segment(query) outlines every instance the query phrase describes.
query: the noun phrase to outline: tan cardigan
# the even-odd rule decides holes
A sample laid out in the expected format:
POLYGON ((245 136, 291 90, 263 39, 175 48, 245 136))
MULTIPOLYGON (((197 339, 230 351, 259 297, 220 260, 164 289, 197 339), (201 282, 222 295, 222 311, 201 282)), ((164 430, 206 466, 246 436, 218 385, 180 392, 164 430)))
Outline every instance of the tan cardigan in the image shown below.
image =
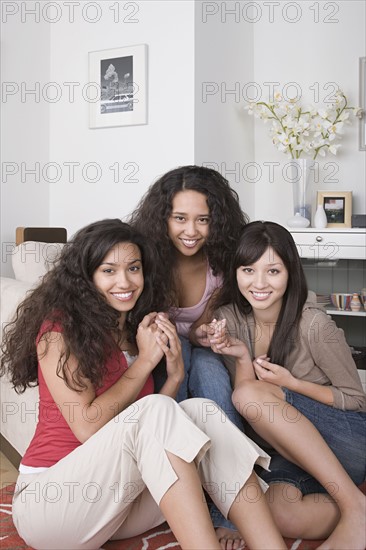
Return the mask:
MULTIPOLYGON (((334 407, 343 410, 366 411, 366 395, 363 390, 359 375, 349 347, 345 339, 343 330, 337 327, 335 323, 322 307, 308 299, 304 306, 298 336, 295 341, 291 352, 284 365, 295 378, 323 385, 331 386, 334 399, 334 407)), ((255 340, 255 323, 252 315, 245 316, 237 311, 232 304, 220 308, 215 315, 217 319, 226 319, 229 334, 245 342, 254 360, 253 348, 252 344, 255 340)), ((233 382, 235 373, 235 359, 224 355, 224 361, 233 382)))

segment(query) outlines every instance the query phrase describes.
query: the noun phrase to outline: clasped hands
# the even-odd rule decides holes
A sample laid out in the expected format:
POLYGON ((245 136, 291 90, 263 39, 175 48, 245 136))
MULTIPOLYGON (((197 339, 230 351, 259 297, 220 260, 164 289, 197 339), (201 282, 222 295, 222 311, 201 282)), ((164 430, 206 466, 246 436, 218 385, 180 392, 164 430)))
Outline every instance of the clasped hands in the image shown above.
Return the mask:
POLYGON ((285 368, 275 363, 271 363, 270 358, 266 355, 261 355, 252 360, 248 349, 244 342, 238 339, 233 337, 228 333, 226 325, 226 319, 218 320, 215 319, 210 323, 202 325, 196 329, 196 337, 200 344, 205 347, 210 347, 216 353, 233 357, 239 362, 243 362, 247 364, 251 362, 254 373, 258 379, 279 386, 289 387, 294 378, 290 372, 285 368))
POLYGON ((184 374, 184 367, 181 349, 181 344, 174 325, 171 322, 167 314, 163 312, 152 312, 145 316, 139 325, 136 340, 139 351, 139 356, 145 356, 148 361, 153 363, 153 369, 165 355, 166 360, 166 368, 168 377, 182 378, 184 374))

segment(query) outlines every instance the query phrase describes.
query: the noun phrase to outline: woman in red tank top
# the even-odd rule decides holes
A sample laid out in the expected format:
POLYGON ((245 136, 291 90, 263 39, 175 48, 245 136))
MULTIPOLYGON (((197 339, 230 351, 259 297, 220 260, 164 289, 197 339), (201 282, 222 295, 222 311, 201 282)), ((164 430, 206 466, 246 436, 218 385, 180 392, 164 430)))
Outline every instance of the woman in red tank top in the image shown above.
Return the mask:
POLYGON ((286 547, 270 514, 263 491, 266 487, 253 472, 255 462, 268 468, 269 456, 234 427, 212 401, 192 398, 180 404, 174 400, 184 374, 180 342, 174 327, 165 314, 158 312, 157 305, 165 306, 161 282, 156 271, 155 251, 139 233, 117 219, 95 222, 79 231, 63 251, 56 265, 18 308, 15 320, 6 328, 1 363, 1 373, 8 372, 16 390, 20 392, 37 383, 40 390, 40 418, 34 438, 22 462, 13 502, 13 519, 20 536, 32 547, 39 549, 98 549, 108 540, 130 538, 167 520, 182 549, 221 549, 204 499, 203 486, 224 515, 236 524, 241 534, 252 548, 270 549, 286 547), (168 375, 159 395, 153 394, 151 373, 164 356, 168 375))

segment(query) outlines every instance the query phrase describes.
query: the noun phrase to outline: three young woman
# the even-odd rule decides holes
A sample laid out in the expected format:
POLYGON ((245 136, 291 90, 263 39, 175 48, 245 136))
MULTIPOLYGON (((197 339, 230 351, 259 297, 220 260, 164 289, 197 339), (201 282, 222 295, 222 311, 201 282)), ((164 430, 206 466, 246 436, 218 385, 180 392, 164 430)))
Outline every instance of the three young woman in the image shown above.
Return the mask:
POLYGON ((238 411, 261 437, 273 447, 271 470, 261 475, 270 485, 268 496, 272 511, 283 535, 291 537, 314 539, 330 537, 319 547, 323 549, 353 549, 364 550, 366 541, 366 498, 356 486, 366 479, 366 399, 355 364, 343 333, 320 306, 309 296, 301 261, 291 234, 284 227, 271 222, 252 222, 245 227, 233 259, 231 283, 223 288, 217 302, 216 320, 211 324, 208 338, 214 352, 223 355, 234 384, 233 402, 238 411))
POLYGON ((190 399, 179 405, 174 399, 184 375, 180 343, 174 325, 156 308, 165 302, 159 291, 163 287, 155 268, 155 252, 141 235, 118 219, 96 222, 79 231, 63 251, 58 262, 18 308, 15 319, 6 329, 2 347, 1 374, 7 372, 15 388, 21 392, 31 385, 38 384, 40 393, 39 419, 34 437, 22 460, 13 503, 13 519, 19 533, 30 546, 39 549, 98 549, 109 539, 123 539, 139 534, 167 520, 183 549, 220 549, 204 498, 202 485, 224 515, 234 522, 252 549, 286 548, 271 515, 259 481, 252 469, 254 464, 268 465, 268 455, 219 414, 214 414, 211 400, 190 399), (167 377, 159 395, 153 395, 152 373, 164 355, 166 363, 167 377))

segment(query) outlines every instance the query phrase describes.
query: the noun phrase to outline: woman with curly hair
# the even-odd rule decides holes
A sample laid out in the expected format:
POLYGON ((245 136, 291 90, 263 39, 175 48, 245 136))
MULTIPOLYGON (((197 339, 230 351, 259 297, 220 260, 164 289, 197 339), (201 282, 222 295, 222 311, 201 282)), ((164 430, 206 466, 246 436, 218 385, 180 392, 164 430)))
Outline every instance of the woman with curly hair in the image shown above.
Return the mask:
MULTIPOLYGON (((212 353, 207 347, 207 337, 210 333, 210 326, 204 323, 212 320, 212 308, 216 292, 228 278, 230 261, 235 250, 238 237, 248 220, 246 214, 241 210, 237 193, 230 186, 227 180, 218 172, 209 168, 192 165, 179 167, 168 172, 158 179, 147 191, 128 221, 156 245, 161 276, 164 283, 164 292, 170 306, 169 315, 175 324, 181 341, 185 370, 185 377, 177 395, 178 402, 191 396, 213 399, 240 430, 244 430, 242 419, 231 403, 232 388, 228 374, 220 357, 212 353)), ((236 548, 242 543, 232 531, 234 526, 228 522, 213 507, 211 515, 224 549, 228 547, 236 548)), ((163 369, 158 368, 154 374, 156 386, 160 388, 166 378, 163 369)))
POLYGON ((286 549, 285 544, 272 518, 259 480, 253 472, 254 463, 268 466, 269 456, 228 421, 223 424, 221 415, 212 414, 212 402, 201 399, 190 399, 179 405, 174 399, 184 374, 180 342, 174 327, 165 314, 155 311, 162 286, 155 268, 155 251, 136 230, 116 219, 96 222, 79 231, 64 249, 56 265, 18 308, 13 322, 8 325, 2 347, 1 374, 7 373, 17 391, 22 392, 29 386, 38 384, 40 396, 39 417, 35 434, 21 462, 13 503, 13 520, 20 535, 33 549, 99 549, 108 539, 117 540, 135 536, 167 520, 182 549, 220 549, 203 494, 202 485, 224 514, 229 516, 253 549, 286 549), (159 395, 153 395, 154 387, 151 373, 165 355, 167 379, 159 395))
POLYGON ((129 219, 130 223, 156 245, 165 296, 170 306, 170 317, 175 323, 182 342, 186 376, 177 396, 178 401, 191 396, 210 397, 210 393, 222 396, 218 403, 236 425, 243 429, 242 423, 231 404, 231 386, 222 362, 208 350, 201 347, 207 336, 203 330, 197 331, 197 327, 212 319, 211 312, 215 294, 228 276, 231 257, 235 250, 237 239, 248 220, 246 215, 241 210, 237 194, 221 174, 209 168, 196 166, 183 166, 170 171, 161 177, 150 187, 129 219))

